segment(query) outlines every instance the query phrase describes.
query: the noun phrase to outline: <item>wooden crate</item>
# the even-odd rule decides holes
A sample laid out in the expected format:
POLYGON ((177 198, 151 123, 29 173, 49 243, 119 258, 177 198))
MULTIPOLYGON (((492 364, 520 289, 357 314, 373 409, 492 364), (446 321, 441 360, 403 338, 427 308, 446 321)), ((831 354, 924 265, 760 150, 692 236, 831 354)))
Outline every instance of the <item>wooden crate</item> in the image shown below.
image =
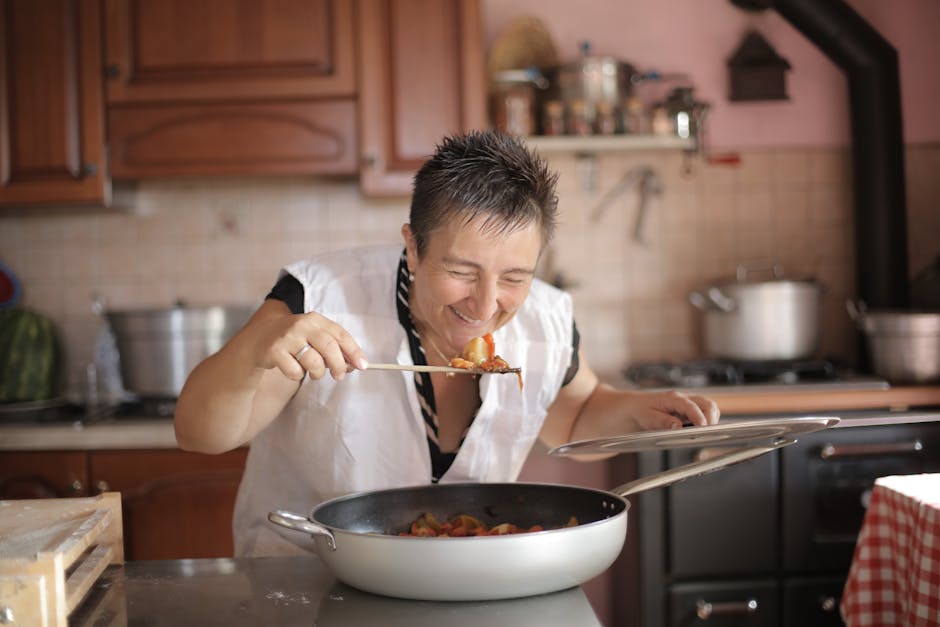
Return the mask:
POLYGON ((83 599, 93 584, 109 564, 122 563, 124 559, 120 493, 112 492, 89 498, 41 499, 0 501, 0 622, 41 627, 67 627, 68 615, 83 599))

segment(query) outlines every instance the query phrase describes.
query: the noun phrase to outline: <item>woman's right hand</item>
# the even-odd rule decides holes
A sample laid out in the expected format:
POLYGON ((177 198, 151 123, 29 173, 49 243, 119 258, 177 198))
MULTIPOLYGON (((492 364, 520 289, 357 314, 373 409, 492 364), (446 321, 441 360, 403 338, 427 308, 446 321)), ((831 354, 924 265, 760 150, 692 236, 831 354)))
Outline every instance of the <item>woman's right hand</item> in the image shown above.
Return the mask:
POLYGON ((368 362, 362 350, 346 329, 321 314, 314 312, 299 314, 269 313, 271 309, 284 304, 267 301, 260 309, 254 320, 247 325, 245 331, 251 333, 255 365, 265 369, 276 368, 291 380, 301 381, 306 373, 313 379, 321 379, 328 371, 335 380, 342 380, 350 367, 361 369, 367 368, 368 362))

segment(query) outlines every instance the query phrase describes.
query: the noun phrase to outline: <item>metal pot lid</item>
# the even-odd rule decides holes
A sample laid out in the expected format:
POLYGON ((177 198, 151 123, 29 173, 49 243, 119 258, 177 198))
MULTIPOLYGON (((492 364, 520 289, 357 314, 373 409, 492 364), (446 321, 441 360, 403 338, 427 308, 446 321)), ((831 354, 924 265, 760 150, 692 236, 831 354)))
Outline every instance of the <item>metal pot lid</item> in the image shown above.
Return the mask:
POLYGON ((685 427, 681 429, 650 431, 570 442, 551 449, 549 455, 562 456, 592 454, 629 453, 711 446, 735 446, 758 445, 783 439, 792 440, 797 436, 814 432, 835 426, 841 420, 836 417, 789 417, 727 422, 716 425, 697 427, 685 427))

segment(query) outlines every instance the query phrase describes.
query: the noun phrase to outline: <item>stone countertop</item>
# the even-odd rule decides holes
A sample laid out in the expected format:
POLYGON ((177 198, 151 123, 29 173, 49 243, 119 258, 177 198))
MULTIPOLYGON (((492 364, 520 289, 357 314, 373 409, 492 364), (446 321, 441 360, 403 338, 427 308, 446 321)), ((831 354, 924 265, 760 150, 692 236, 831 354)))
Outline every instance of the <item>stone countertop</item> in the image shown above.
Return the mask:
POLYGON ((38 423, 22 422, 11 422, 0 424, 0 451, 61 450, 153 449, 178 449, 172 418, 114 418, 87 423, 79 421, 38 423))
MULTIPOLYGON (((718 403, 724 417, 745 417, 771 415, 816 414, 836 415, 844 419, 841 427, 935 421, 940 420, 940 386, 913 386, 850 390, 774 389, 749 390, 740 386, 726 389, 710 388, 704 392, 718 403)), ((111 418, 87 423, 79 421, 42 423, 22 422, 0 422, 0 451, 143 449, 173 449, 178 447, 171 418, 111 418)), ((703 392, 688 388, 687 393, 703 392)))
POLYGON ((228 627, 267 625, 290 626, 299 625, 377 627, 390 625, 468 627, 503 625, 542 627, 601 626, 582 588, 577 587, 551 594, 498 601, 466 602, 437 602, 404 600, 370 594, 339 583, 316 557, 289 557, 143 561, 108 567, 69 619, 70 627, 102 627, 136 625, 184 627, 224 625, 228 627))

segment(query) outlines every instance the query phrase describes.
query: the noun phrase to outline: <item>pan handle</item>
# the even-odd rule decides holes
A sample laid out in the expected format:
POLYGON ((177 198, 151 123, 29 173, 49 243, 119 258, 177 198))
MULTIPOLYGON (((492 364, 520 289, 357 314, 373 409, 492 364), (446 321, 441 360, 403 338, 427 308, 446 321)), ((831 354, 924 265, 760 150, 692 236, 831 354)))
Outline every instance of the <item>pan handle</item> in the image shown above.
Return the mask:
POLYGON ((308 518, 295 513, 284 510, 279 510, 268 513, 268 520, 273 523, 292 530, 304 532, 325 537, 327 544, 331 550, 336 550, 335 538, 333 534, 329 529, 311 521, 308 518))
POLYGON ((687 479, 725 468, 731 465, 743 462, 786 446, 797 441, 790 438, 779 437, 767 444, 739 449, 734 449, 730 452, 701 461, 694 462, 664 471, 648 477, 644 477, 621 485, 610 491, 623 497, 650 489, 665 487, 687 479))

